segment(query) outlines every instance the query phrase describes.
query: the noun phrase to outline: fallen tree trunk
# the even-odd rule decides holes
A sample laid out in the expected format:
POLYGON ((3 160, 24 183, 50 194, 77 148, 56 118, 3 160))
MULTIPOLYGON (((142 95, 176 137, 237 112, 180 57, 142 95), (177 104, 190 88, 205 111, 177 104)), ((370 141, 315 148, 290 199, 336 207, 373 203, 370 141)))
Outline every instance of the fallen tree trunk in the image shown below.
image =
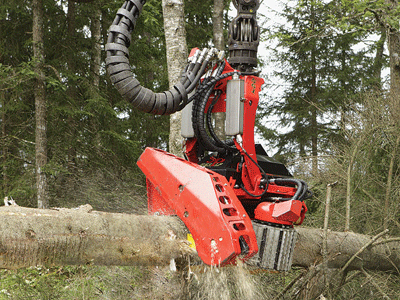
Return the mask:
POLYGON ((173 258, 179 256, 181 244, 172 239, 174 235, 184 236, 185 226, 180 220, 173 217, 156 217, 91 211, 91 205, 87 205, 74 209, 37 209, 14 206, 6 206, 0 207, 0 268, 18 268, 39 265, 82 265, 90 263, 97 265, 165 265, 173 258))
MULTIPOLYGON (((359 234, 352 232, 341 232, 329 231, 327 238, 328 262, 327 268, 343 268, 350 259, 353 259, 347 267, 347 270, 359 270, 364 269, 386 271, 394 271, 400 275, 399 271, 400 265, 400 239, 380 239, 367 247, 359 254, 356 253, 370 242, 373 237, 368 235, 359 234)), ((294 252, 293 264, 298 266, 309 267, 322 263, 323 259, 322 254, 323 232, 322 229, 308 228, 300 227, 295 229, 299 232, 299 237, 294 252)))
MULTIPOLYGON (((183 252, 187 254, 188 248, 182 241, 186 236, 187 230, 183 223, 176 217, 166 217, 112 213, 92 211, 89 204, 76 209, 35 209, 16 206, 6 206, 0 207, 0 268, 18 268, 36 265, 74 265, 79 264, 112 265, 167 265, 171 259, 179 257, 183 252)), ((395 240, 388 242, 381 242, 370 245, 354 258, 349 265, 348 269, 370 269, 386 271, 390 270, 398 272, 400 264, 400 241, 395 240)), ((327 246, 329 261, 328 268, 341 268, 364 246, 371 240, 371 236, 347 232, 329 232, 327 246)), ((308 267, 318 264, 322 262, 322 241, 323 235, 321 229, 298 227, 299 236, 294 253, 293 265, 308 267)))

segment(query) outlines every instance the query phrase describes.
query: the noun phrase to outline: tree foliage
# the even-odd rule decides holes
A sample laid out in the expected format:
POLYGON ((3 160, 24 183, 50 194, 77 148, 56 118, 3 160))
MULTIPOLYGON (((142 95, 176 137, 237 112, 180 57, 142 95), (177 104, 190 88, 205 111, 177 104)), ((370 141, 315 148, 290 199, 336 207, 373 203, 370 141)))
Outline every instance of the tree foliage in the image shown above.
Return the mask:
POLYGON ((284 156, 288 159, 296 159, 300 157, 314 157, 318 155, 332 154, 330 142, 337 142, 342 139, 341 134, 346 122, 346 116, 350 106, 358 101, 360 93, 370 90, 375 85, 380 85, 381 78, 377 78, 374 66, 380 70, 388 63, 384 56, 375 66, 374 61, 374 54, 380 46, 376 43, 368 43, 371 27, 355 28, 351 25, 346 26, 334 20, 350 20, 353 24, 357 21, 351 18, 353 12, 348 10, 340 1, 313 1, 291 1, 284 5, 282 16, 287 22, 273 29, 270 37, 276 40, 278 44, 274 51, 273 63, 277 66, 275 74, 285 84, 278 97, 272 97, 261 116, 267 116, 272 113, 278 116, 278 127, 286 128, 282 134, 260 126, 259 131, 274 142, 280 156, 284 156))
MULTIPOLYGON (((73 205, 84 200, 90 179, 104 184, 113 181, 121 180, 142 185, 142 178, 138 174, 135 163, 142 150, 147 146, 165 148, 168 133, 166 117, 144 116, 133 111, 128 104, 123 102, 109 82, 104 70, 100 65, 99 87, 93 84, 94 39, 91 33, 92 20, 94 11, 93 3, 75 3, 71 1, 44 1, 46 18, 44 39, 48 122, 48 162, 45 168, 49 181, 49 194, 57 196, 58 201, 67 201, 73 205)), ((32 16, 29 4, 22 1, 11 1, 6 5, 1 5, 1 71, 2 153, 2 192, 0 196, 11 195, 25 205, 34 205, 33 197, 35 193, 34 183, 34 117, 35 111, 32 94, 35 75, 32 60, 33 55, 30 32, 32 31, 32 16)), ((161 7, 159 1, 149 1, 133 37, 131 60, 138 79, 145 85, 157 91, 165 90, 167 86, 161 7)), ((120 1, 103 1, 98 4, 101 11, 101 21, 102 43, 106 38, 107 30, 117 10, 121 5, 120 1)), ((60 203, 49 203, 55 205, 60 203)))
MULTIPOLYGON (((400 187, 399 94, 389 92, 382 70, 390 64, 391 86, 400 86, 398 60, 400 49, 396 50, 399 33, 399 7, 395 1, 335 0, 294 0, 286 2, 282 16, 286 23, 271 29, 271 38, 278 42, 272 63, 280 68, 276 75, 285 83, 280 93, 275 94, 267 87, 270 97, 259 114, 258 131, 279 150, 279 159, 291 163, 296 174, 307 178, 315 197, 307 203, 309 210, 306 224, 321 227, 323 222, 326 185, 338 181, 332 193, 332 212, 328 225, 335 230, 345 230, 346 207, 349 203, 350 230, 373 235, 387 228, 394 237, 400 233, 398 198, 400 187), (265 118, 271 118, 271 113, 279 117, 275 128, 264 127, 265 118), (310 168, 312 158, 316 158, 318 170, 310 168), (388 50, 384 52, 386 40, 392 41, 388 50), (283 132, 275 129, 285 127, 283 132)), ((73 206, 89 202, 98 210, 133 212, 142 212, 144 208, 145 181, 136 166, 136 160, 146 146, 168 149, 168 117, 146 115, 135 111, 116 92, 105 73, 103 52, 98 67, 95 47, 99 42, 94 36, 97 12, 100 11, 100 44, 105 44, 108 28, 121 4, 121 0, 101 1, 44 0, 45 18, 44 30, 45 72, 47 111, 48 162, 45 169, 49 184, 50 206, 73 206)), ((31 1, 11 0, 0 5, 0 154, 1 179, 0 198, 11 195, 20 205, 35 206, 35 107, 33 94, 36 75, 33 58, 31 1)), ((167 73, 161 1, 148 0, 133 34, 130 55, 132 69, 141 83, 157 92, 168 89, 167 73)), ((185 0, 188 48, 210 46, 212 38, 212 1, 185 0)), ((382 298, 375 286, 370 284, 360 291, 359 286, 369 284, 355 276, 335 295, 339 300, 360 297, 382 298)), ((374 280, 366 276, 367 282, 379 282, 393 298, 397 297, 398 277, 376 272, 374 280)), ((285 277, 264 276, 282 288, 289 278, 297 277, 298 270, 285 277)))
MULTIPOLYGON (((119 183, 131 185, 133 190, 135 185, 144 186, 143 178, 136 166, 136 161, 145 147, 149 146, 168 150, 168 117, 148 115, 137 112, 123 100, 110 83, 103 65, 105 53, 101 53, 99 74, 94 73, 96 60, 94 31, 96 10, 100 11, 101 43, 105 43, 108 29, 122 1, 59 1, 45 0, 44 4, 45 18, 44 30, 45 72, 47 111, 48 162, 45 169, 49 185, 49 192, 52 199, 59 199, 53 205, 84 203, 95 182, 107 187, 108 197, 118 201, 115 192, 119 183), (113 189, 110 182, 118 182, 113 189)), ((32 11, 29 2, 12 0, 0 6, 0 58, 1 142, 1 166, 2 170, 0 198, 10 194, 24 205, 34 206, 36 189, 34 185, 35 163, 35 118, 35 111, 33 93, 35 76, 32 45, 32 11)), ((133 33, 130 51, 130 60, 136 76, 143 85, 157 92, 168 90, 168 81, 161 1, 148 0, 133 33)), ((210 44, 212 37, 212 1, 201 3, 188 0, 186 4, 187 32, 190 47, 204 47, 210 44)), ((104 193, 96 189, 102 199, 104 193)), ((141 194, 145 191, 139 188, 141 194)))

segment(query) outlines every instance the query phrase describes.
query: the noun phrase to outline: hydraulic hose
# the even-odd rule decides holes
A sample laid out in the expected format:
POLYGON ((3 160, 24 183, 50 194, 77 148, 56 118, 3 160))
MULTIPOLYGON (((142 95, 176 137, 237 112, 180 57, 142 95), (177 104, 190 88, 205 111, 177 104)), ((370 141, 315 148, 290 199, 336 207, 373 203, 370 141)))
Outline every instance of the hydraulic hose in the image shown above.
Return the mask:
POLYGON ((290 178, 275 178, 273 179, 269 179, 270 183, 283 184, 292 184, 297 186, 297 190, 293 197, 286 200, 293 200, 293 199, 302 201, 308 198, 309 197, 305 197, 308 192, 308 188, 307 184, 303 181, 298 179, 290 178))
POLYGON ((106 67, 112 82, 123 98, 132 103, 134 107, 144 112, 159 115, 167 115, 183 109, 188 102, 188 95, 196 86, 204 72, 209 61, 218 52, 214 49, 205 49, 197 54, 190 60, 190 64, 186 68, 181 77, 181 81, 168 91, 160 93, 155 93, 149 89, 143 87, 135 77, 131 69, 129 62, 129 47, 131 40, 131 35, 144 4, 147 0, 126 0, 118 12, 109 30, 107 42, 105 49, 107 54, 106 63, 106 67))
POLYGON ((220 153, 224 153, 227 151, 236 149, 223 142, 218 139, 215 139, 216 135, 210 137, 206 131, 206 124, 205 111, 207 103, 216 83, 223 79, 231 76, 238 72, 233 72, 222 74, 222 69, 218 71, 215 77, 206 78, 201 84, 193 97, 189 101, 189 102, 193 100, 192 120, 194 132, 196 137, 206 150, 213 151, 220 153))

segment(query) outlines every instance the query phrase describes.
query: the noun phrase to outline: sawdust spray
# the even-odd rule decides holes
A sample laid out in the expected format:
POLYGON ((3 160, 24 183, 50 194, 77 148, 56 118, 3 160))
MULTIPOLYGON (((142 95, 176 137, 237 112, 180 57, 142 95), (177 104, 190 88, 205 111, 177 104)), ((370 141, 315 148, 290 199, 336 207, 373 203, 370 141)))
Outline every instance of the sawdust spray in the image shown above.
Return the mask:
POLYGON ((236 299, 245 300, 249 300, 268 299, 263 296, 259 285, 253 275, 248 271, 246 266, 240 261, 238 261, 236 266, 228 266, 221 268, 204 266, 196 266, 191 268, 188 273, 190 277, 184 299, 203 300, 217 299, 220 300, 232 300, 236 299))

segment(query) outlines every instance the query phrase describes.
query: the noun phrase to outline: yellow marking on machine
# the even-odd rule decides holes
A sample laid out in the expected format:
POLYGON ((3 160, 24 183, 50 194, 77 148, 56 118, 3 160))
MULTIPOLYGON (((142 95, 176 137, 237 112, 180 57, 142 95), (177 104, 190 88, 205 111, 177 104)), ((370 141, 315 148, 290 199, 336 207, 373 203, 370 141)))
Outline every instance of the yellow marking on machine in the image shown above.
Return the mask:
POLYGON ((191 234, 187 234, 187 239, 190 243, 190 247, 196 250, 196 247, 195 242, 192 235, 191 234))

